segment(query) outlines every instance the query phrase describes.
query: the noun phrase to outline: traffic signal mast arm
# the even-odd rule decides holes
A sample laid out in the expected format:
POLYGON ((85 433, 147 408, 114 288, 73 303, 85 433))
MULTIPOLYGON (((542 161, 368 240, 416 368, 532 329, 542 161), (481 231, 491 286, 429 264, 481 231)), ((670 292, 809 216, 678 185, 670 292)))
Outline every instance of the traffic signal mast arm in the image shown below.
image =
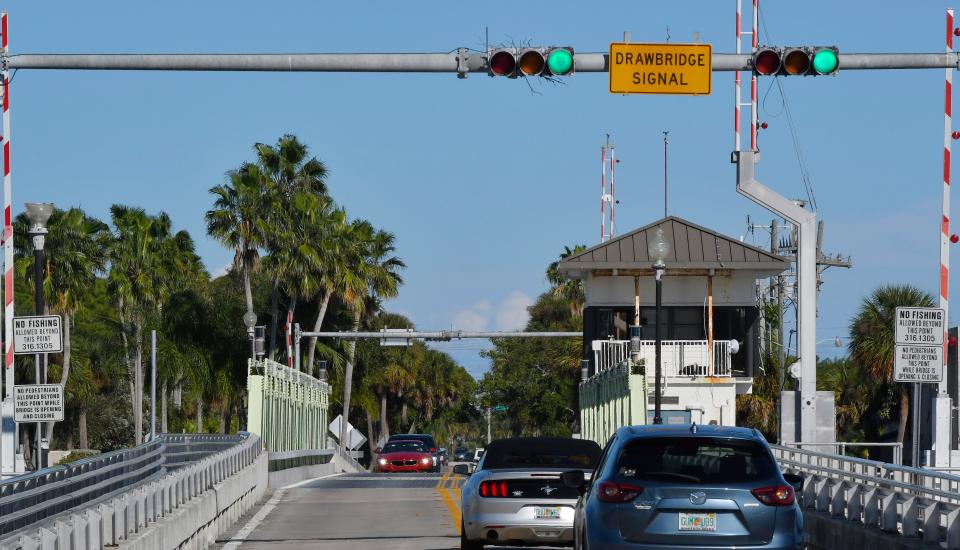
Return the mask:
MULTIPOLYGON (((3 60, 8 69, 130 70, 189 71, 265 71, 288 72, 389 72, 412 73, 488 73, 488 53, 468 51, 462 48, 450 53, 324 53, 302 54, 24 54, 7 56, 3 60)), ((841 53, 839 69, 846 70, 960 68, 960 53, 841 53)), ((712 58, 712 71, 752 71, 752 55, 746 54, 713 53, 712 58)), ((574 55, 574 72, 608 72, 609 53, 578 53, 574 55)))

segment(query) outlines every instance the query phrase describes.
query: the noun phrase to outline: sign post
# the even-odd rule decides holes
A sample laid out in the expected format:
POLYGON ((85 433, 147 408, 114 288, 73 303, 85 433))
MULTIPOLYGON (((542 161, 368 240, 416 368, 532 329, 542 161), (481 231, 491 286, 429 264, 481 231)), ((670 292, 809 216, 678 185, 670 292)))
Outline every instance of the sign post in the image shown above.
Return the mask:
POLYGON ((894 382, 913 383, 913 405, 912 466, 919 467, 920 442, 921 390, 923 383, 941 383, 944 375, 944 338, 946 317, 943 309, 937 308, 897 307, 895 313, 895 337, 894 382))

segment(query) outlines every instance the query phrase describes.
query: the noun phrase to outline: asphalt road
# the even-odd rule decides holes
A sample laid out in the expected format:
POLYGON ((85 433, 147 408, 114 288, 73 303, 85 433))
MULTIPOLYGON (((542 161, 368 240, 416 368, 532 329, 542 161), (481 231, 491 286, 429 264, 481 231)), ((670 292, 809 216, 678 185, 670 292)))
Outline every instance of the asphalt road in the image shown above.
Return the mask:
POLYGON ((238 521, 231 532, 217 542, 216 547, 226 550, 277 550, 289 548, 368 550, 396 549, 405 550, 446 550, 459 548, 460 504, 460 488, 465 478, 453 475, 449 470, 442 474, 344 474, 312 481, 296 487, 279 489, 268 495, 266 501, 238 521))

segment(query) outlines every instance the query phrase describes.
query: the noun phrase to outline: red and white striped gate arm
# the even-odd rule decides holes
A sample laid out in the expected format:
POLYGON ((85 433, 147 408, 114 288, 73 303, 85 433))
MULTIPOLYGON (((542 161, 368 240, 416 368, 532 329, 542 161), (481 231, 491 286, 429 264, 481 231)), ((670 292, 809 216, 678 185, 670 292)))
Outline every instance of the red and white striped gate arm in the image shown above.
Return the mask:
MULTIPOLYGON (((11 212, 12 196, 10 151, 10 117, 9 113, 10 93, 10 81, 8 67, 5 62, 2 69, 2 136, 4 171, 3 185, 4 219, 3 247, 4 251, 4 366, 5 396, 11 398, 13 394, 14 375, 13 320, 14 311, 13 236, 11 212)), ((8 59, 8 15, 4 11, 0 16, 0 44, 4 60, 8 59)))
MULTIPOLYGON (((949 280, 950 213, 950 180, 952 125, 952 68, 945 69, 944 139, 943 182, 942 215, 940 234, 940 276, 939 307, 944 310, 945 319, 949 319, 948 312, 949 280)), ((954 14, 952 9, 947 9, 946 42, 946 53, 953 53, 954 14)), ((949 323, 944 323, 945 334, 944 341, 944 362, 947 357, 948 331, 949 323)), ((947 391, 946 376, 938 388, 942 394, 947 391)))

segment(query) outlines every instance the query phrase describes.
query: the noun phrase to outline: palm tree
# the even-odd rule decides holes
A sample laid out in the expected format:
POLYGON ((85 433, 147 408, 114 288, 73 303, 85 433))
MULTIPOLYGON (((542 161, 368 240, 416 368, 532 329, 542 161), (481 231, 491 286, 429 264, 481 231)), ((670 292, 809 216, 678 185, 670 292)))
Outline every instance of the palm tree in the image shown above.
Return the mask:
MULTIPOLYGON (((288 245, 292 230, 300 221, 294 209, 297 201, 303 199, 297 194, 304 194, 327 198, 328 192, 326 183, 327 169, 323 162, 313 157, 308 158, 309 152, 308 147, 291 134, 285 134, 273 145, 258 143, 253 146, 257 156, 257 174, 269 188, 265 201, 267 208, 266 223, 267 233, 265 243, 271 255, 278 249, 288 245)), ((278 305, 279 287, 286 271, 275 263, 271 266, 279 269, 273 273, 273 290, 271 296, 271 309, 270 356, 274 355, 279 310, 278 305)))
MULTIPOLYGON (((933 298, 927 293, 911 285, 886 285, 878 288, 864 299, 856 315, 851 321, 849 350, 851 357, 871 378, 888 383, 893 383, 893 372, 895 345, 895 308, 900 307, 934 307, 933 298)), ((907 384, 900 384, 900 415, 896 441, 903 444, 910 408, 910 400, 907 384)))
MULTIPOLYGON (((63 362, 59 384, 63 389, 67 384, 71 367, 71 326, 84 294, 91 291, 98 275, 105 271, 109 238, 108 227, 101 220, 87 216, 79 207, 66 210, 54 210, 49 220, 45 246, 45 271, 43 283, 46 307, 63 316, 63 362)), ((25 213, 20 213, 14 222, 15 244, 19 258, 16 266, 21 275, 32 280, 34 275, 33 264, 33 241, 27 235, 29 221, 25 213)), ((46 438, 52 440, 54 422, 46 423, 46 438)))
POLYGON ((568 246, 564 246, 564 251, 559 255, 559 260, 552 262, 548 267, 546 271, 546 277, 551 286, 551 293, 559 298, 563 298, 569 302, 572 316, 578 316, 582 314, 582 310, 585 302, 585 293, 582 281, 575 279, 569 279, 559 273, 558 267, 561 260, 580 253, 587 249, 585 245, 575 245, 572 249, 568 246))
POLYGON ((250 273, 256 266, 259 258, 258 250, 265 245, 266 224, 264 211, 268 189, 264 185, 265 178, 257 165, 245 164, 238 169, 227 172, 228 182, 211 188, 210 192, 216 196, 214 207, 205 214, 208 234, 221 243, 234 249, 233 267, 242 272, 247 311, 253 311, 253 303, 250 279, 250 273))
POLYGON ((162 212, 155 216, 147 215, 143 209, 114 204, 111 208, 114 233, 110 254, 110 269, 108 280, 112 295, 116 298, 128 371, 133 412, 135 444, 141 444, 143 433, 143 386, 144 382, 143 361, 144 331, 148 323, 158 324, 162 317, 164 304, 174 292, 193 285, 207 277, 189 234, 184 231, 172 233, 172 224, 168 215, 162 212))
MULTIPOLYGON (((351 224, 352 250, 344 270, 340 275, 339 288, 344 289, 343 297, 353 316, 352 330, 358 330, 364 313, 369 313, 368 302, 395 296, 402 281, 399 272, 406 265, 395 255, 394 236, 390 233, 374 229, 368 221, 356 220, 351 224)), ((341 444, 346 441, 351 396, 353 371, 356 352, 356 341, 351 339, 344 374, 343 402, 343 419, 340 436, 341 444)))

